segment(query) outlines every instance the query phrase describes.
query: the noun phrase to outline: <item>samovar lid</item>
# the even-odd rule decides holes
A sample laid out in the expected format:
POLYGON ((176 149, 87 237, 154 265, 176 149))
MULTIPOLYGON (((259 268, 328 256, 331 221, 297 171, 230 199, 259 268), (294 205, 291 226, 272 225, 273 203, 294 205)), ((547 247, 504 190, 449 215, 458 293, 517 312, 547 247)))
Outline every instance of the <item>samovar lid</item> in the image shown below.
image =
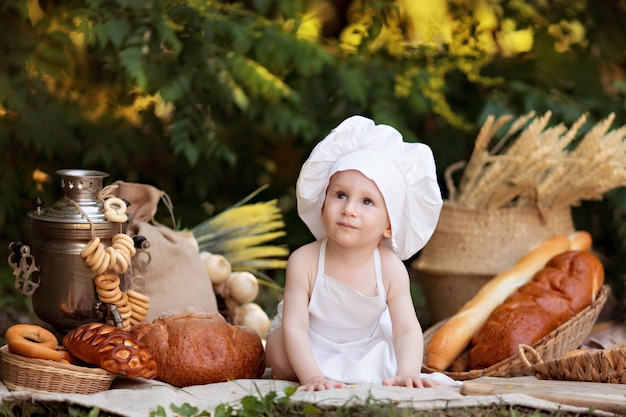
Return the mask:
POLYGON ((103 211, 103 204, 98 195, 103 188, 103 179, 108 177, 108 173, 95 170, 73 169, 57 170, 57 174, 61 175, 61 187, 65 195, 51 206, 47 208, 40 207, 28 213, 30 218, 44 221, 66 223, 87 223, 90 221, 94 223, 99 223, 106 222, 103 211))

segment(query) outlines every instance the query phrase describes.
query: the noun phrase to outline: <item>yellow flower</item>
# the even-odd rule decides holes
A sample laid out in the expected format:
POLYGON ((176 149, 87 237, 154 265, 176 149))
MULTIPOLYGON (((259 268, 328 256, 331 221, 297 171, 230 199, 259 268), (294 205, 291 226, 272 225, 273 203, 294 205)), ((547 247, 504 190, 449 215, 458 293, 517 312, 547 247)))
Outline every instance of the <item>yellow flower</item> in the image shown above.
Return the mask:
POLYGON ((525 29, 517 30, 515 27, 515 23, 511 20, 506 20, 502 22, 502 28, 497 38, 498 45, 500 48, 502 55, 508 57, 516 55, 520 53, 531 51, 533 44, 533 33, 532 29, 525 29))
POLYGON ((577 20, 567 22, 563 20, 557 24, 553 24, 548 27, 548 34, 555 38, 555 51, 562 53, 568 51, 572 45, 578 44, 582 46, 586 46, 587 42, 585 38, 586 33, 583 25, 577 20))
POLYGON ((441 46, 450 42, 452 38, 452 33, 455 23, 448 12, 448 4, 447 0, 398 0, 397 2, 408 22, 408 43, 412 45, 433 44, 437 46, 441 46))

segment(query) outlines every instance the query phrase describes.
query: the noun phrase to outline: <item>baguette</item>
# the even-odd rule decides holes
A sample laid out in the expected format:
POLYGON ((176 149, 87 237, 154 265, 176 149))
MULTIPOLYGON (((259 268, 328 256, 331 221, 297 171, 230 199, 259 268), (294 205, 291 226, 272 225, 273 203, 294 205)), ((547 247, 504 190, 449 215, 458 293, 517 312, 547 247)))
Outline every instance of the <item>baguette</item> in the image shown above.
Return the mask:
POLYGON ((469 343, 474 335, 483 325, 492 311, 517 289, 531 280, 535 274, 545 266, 547 262, 555 256, 569 250, 573 241, 580 245, 584 240, 584 235, 573 234, 568 236, 559 235, 549 239, 538 245, 521 258, 512 268, 497 275, 485 284, 472 299, 467 302, 458 312, 447 320, 445 324, 435 332, 425 349, 424 364, 433 369, 442 371, 447 369, 450 365, 463 351, 469 343))
POLYGON ((590 234, 586 231, 576 231, 568 236, 570 241, 570 245, 569 250, 572 251, 589 251, 592 246, 592 238, 590 234))

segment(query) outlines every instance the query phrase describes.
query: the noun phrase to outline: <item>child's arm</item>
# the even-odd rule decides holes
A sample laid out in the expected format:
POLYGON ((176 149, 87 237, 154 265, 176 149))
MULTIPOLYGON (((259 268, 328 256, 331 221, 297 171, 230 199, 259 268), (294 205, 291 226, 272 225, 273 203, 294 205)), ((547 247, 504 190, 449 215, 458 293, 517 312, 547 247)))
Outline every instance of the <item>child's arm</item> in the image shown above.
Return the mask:
POLYGON ((387 292, 389 310, 392 323, 395 350, 398 363, 397 376, 383 380, 383 385, 392 385, 423 388, 440 384, 432 380, 420 378, 423 356, 423 334, 414 307, 410 292, 410 283, 408 273, 403 263, 397 259, 389 259, 383 270, 389 281, 387 292))
POLYGON ((307 266, 308 254, 311 245, 294 252, 290 257, 286 271, 286 277, 284 293, 283 320, 283 333, 286 353, 290 363, 301 385, 300 390, 313 391, 334 388, 344 388, 345 384, 326 379, 322 371, 317 364, 314 358, 308 334, 309 328, 309 315, 308 311, 310 287, 314 279, 311 275, 312 268, 307 266))

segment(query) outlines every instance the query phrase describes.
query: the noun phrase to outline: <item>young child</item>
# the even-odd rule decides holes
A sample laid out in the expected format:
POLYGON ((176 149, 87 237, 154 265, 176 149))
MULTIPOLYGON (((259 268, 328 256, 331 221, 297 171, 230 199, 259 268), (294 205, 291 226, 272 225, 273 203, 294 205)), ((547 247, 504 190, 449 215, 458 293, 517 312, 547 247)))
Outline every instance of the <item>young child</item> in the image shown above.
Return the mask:
POLYGON ((353 116, 344 121, 316 146, 302 168, 296 186, 298 213, 317 240, 294 251, 288 259, 284 295, 267 337, 266 360, 275 378, 299 381, 301 390, 311 391, 345 387, 347 383, 375 383, 411 387, 425 387, 456 383, 443 374, 421 374, 423 351, 423 335, 412 302, 408 272, 402 261, 412 256, 424 246, 434 231, 442 205, 442 197, 436 178, 434 159, 430 148, 423 144, 404 142, 399 132, 387 125, 375 125, 373 121, 360 116, 353 116))

